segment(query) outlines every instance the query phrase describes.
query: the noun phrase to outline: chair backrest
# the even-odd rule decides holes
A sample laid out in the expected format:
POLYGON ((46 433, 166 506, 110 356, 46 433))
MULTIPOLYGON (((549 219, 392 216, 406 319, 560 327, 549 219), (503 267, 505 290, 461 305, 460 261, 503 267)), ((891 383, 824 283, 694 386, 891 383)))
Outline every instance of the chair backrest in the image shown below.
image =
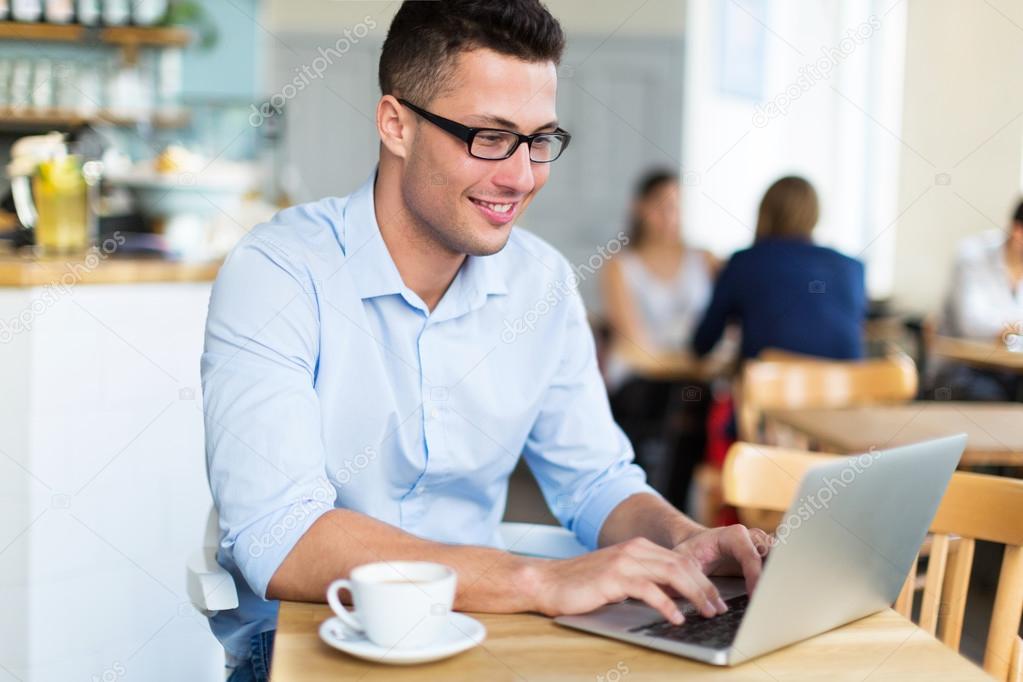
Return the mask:
POLYGON ((827 362, 831 361, 830 359, 776 348, 765 348, 757 355, 757 360, 764 361, 795 361, 818 362, 827 362))
MULTIPOLYGON (((998 680, 1017 682, 1023 679, 1023 641, 1018 634, 1023 604, 1023 480, 961 472, 955 472, 931 526, 932 536, 929 542, 929 557, 920 610, 920 627, 935 635, 949 646, 959 650, 968 587, 976 539, 1003 544, 1005 548, 984 657, 984 669, 998 680)), ((733 506, 778 511, 786 511, 803 476, 810 467, 838 456, 737 442, 730 450, 725 461, 723 484, 725 501, 733 506)), ((908 619, 912 611, 917 562, 915 562, 894 607, 908 619)))
POLYGON ((919 377, 912 359, 901 353, 886 357, 856 361, 841 361, 820 359, 767 349, 763 354, 767 359, 750 360, 744 366, 738 392, 738 423, 740 439, 750 442, 758 442, 763 410, 780 409, 844 407, 855 405, 904 402, 916 396, 919 377))

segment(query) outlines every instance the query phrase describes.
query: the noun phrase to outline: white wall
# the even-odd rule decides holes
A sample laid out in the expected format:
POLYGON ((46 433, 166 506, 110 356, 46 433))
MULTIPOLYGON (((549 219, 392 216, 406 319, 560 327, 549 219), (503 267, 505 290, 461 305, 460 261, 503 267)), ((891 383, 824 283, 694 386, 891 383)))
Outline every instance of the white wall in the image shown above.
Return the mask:
POLYGON ((189 604, 185 591, 185 559, 200 546, 211 499, 205 478, 199 364, 210 284, 71 285, 66 289, 0 287, 0 379, 5 389, 0 402, 0 658, 0 681, 46 682, 72 680, 221 680, 224 654, 205 621, 189 604), (17 318, 28 330, 11 329, 17 318))
MULTIPOLYGON (((610 34, 631 35, 677 36, 682 27, 685 12, 683 0, 634 0, 595 2, 591 0, 547 0, 546 5, 568 33, 610 34)), ((399 7, 399 1, 392 2, 348 0, 343 2, 325 2, 317 0, 266 0, 263 24, 269 32, 295 32, 308 31, 325 32, 352 26, 370 15, 377 25, 373 33, 384 35, 392 17, 399 7)))
POLYGON ((1021 191, 1021 143, 1023 139, 1023 4, 1016 0, 909 0, 904 115, 901 156, 903 170, 899 186, 899 207, 904 212, 897 227, 897 261, 894 296, 903 307, 921 311, 935 311, 945 291, 956 242, 970 233, 1006 226, 1021 191))
POLYGON ((873 297, 886 296, 891 288, 893 235, 878 233, 895 218, 899 144, 885 130, 899 130, 904 5, 875 1, 832 0, 794 4, 772 0, 719 3, 714 0, 692 0, 688 3, 683 148, 685 230, 690 241, 723 255, 752 243, 757 207, 765 189, 779 176, 795 173, 805 176, 817 187, 822 203, 822 217, 815 236, 820 241, 868 262, 868 287, 873 297), (762 68, 760 87, 744 95, 731 92, 721 69, 743 63, 743 45, 732 47, 723 39, 726 33, 736 36, 761 34, 762 53, 751 52, 749 62, 762 68))

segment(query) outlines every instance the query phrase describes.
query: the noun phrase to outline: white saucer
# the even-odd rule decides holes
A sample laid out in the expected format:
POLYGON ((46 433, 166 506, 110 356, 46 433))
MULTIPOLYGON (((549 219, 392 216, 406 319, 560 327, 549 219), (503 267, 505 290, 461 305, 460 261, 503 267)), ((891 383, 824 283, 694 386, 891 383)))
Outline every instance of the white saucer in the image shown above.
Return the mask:
POLYGON ((412 649, 404 649, 380 647, 370 641, 361 633, 355 633, 340 622, 339 618, 333 617, 323 622, 319 629, 320 638, 329 645, 353 656, 375 662, 399 665, 408 665, 438 660, 455 655, 471 648, 482 642, 486 636, 486 629, 482 623, 461 613, 452 612, 442 637, 434 644, 424 647, 412 649))

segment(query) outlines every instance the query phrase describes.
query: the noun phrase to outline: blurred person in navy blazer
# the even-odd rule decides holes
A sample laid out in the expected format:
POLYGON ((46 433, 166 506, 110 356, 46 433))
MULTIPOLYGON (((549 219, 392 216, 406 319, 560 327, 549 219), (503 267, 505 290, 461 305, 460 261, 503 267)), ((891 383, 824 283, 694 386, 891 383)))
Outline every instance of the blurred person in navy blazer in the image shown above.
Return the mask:
POLYGON ((796 353, 835 359, 857 359, 863 356, 863 325, 867 310, 863 263, 812 241, 812 233, 819 217, 819 200, 813 186, 802 177, 788 176, 778 180, 768 189, 760 205, 754 244, 749 248, 735 253, 723 269, 716 283, 710 303, 694 335, 692 346, 695 354, 704 355, 716 345, 729 323, 741 326, 741 356, 754 359, 764 348, 775 348, 796 353))

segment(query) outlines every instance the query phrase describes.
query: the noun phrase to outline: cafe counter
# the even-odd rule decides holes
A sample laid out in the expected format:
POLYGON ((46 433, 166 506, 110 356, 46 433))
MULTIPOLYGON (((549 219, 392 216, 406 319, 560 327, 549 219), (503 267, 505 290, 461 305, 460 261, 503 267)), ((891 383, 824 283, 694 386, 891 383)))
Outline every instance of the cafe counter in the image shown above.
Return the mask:
POLYGON ((77 284, 128 284, 170 282, 211 282, 215 277, 222 261, 186 262, 155 258, 104 257, 101 251, 72 259, 58 258, 42 258, 0 250, 0 287, 26 287, 56 285, 71 286, 77 284))
POLYGON ((138 678, 222 679, 223 656, 204 621, 187 603, 183 579, 185 558, 201 544, 211 500, 205 477, 202 400, 199 368, 209 296, 219 263, 188 263, 154 259, 129 259, 97 250, 76 259, 40 259, 0 252, 0 474, 0 547, 5 548, 0 566, 0 599, 6 606, 4 667, 24 679, 68 679, 87 670, 98 675, 115 661, 128 665, 138 678), (132 651, 141 646, 140 633, 158 632, 165 645, 147 648, 132 659, 132 651), (60 659, 43 657, 55 641, 76 643, 60 659), (165 653, 189 650, 188 658, 165 653))

